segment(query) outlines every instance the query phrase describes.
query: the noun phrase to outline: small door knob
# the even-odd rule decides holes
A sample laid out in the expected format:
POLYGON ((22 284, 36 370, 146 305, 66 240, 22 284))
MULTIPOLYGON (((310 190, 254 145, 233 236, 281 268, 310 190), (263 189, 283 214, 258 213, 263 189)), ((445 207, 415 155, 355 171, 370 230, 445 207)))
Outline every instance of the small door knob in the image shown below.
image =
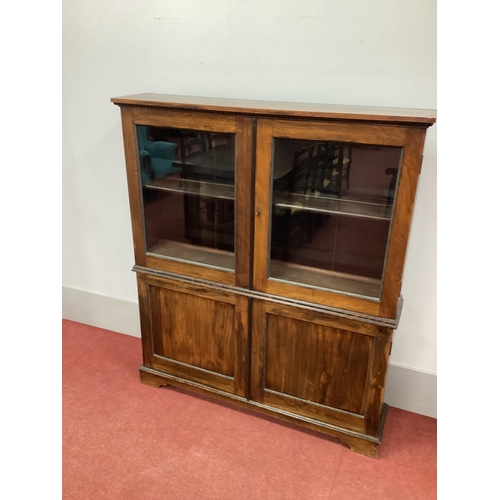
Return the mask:
POLYGON ((258 210, 255 212, 255 216, 260 216, 260 210, 258 210))

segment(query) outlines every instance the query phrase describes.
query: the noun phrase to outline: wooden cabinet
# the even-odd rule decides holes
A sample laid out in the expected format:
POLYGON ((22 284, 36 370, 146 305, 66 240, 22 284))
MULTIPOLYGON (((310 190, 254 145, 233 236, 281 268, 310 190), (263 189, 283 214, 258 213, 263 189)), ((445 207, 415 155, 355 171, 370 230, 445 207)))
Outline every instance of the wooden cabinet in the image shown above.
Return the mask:
POLYGON ((387 406, 382 402, 393 329, 397 327, 402 304, 400 294, 402 274, 426 131, 435 121, 435 111, 242 101, 147 94, 112 99, 121 109, 139 297, 143 349, 142 382, 156 386, 172 384, 196 391, 337 437, 355 451, 375 457, 381 440, 387 406))

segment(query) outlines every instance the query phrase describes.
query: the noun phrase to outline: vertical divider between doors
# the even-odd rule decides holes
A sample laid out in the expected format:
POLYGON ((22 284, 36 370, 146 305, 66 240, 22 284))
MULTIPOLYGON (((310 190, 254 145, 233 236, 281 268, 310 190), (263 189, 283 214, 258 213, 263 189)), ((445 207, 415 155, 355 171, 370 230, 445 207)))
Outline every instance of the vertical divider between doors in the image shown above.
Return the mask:
POLYGON ((257 144, 256 155, 255 182, 255 209, 254 207, 255 214, 253 270, 253 289, 262 292, 267 292, 268 265, 269 259, 269 240, 270 216, 272 208, 271 191, 271 177, 273 121, 271 120, 263 119, 258 123, 256 135, 257 144))
POLYGON ((253 140, 252 119, 247 117, 239 119, 236 123, 237 136, 236 151, 236 166, 235 203, 236 215, 235 238, 235 256, 236 260, 235 275, 235 285, 244 288, 251 288, 252 263, 252 242, 251 238, 253 221, 253 198, 252 194, 253 174, 253 140))
POLYGON ((263 402, 263 392, 264 382, 263 378, 264 368, 264 320, 266 313, 266 305, 264 301, 255 299, 252 305, 252 341, 251 358, 250 399, 257 402, 263 402))
MULTIPOLYGON (((250 188, 251 192, 251 213, 250 238, 250 265, 249 288, 251 290, 253 289, 254 267, 254 244, 255 246, 254 231, 255 203, 255 182, 256 160, 257 136, 257 119, 252 117, 252 149, 251 172, 251 184, 250 188)), ((245 396, 247 399, 251 399, 251 371, 252 357, 252 326, 253 322, 252 313, 253 302, 251 298, 248 298, 248 324, 247 347, 247 363, 246 370, 247 380, 245 396)))

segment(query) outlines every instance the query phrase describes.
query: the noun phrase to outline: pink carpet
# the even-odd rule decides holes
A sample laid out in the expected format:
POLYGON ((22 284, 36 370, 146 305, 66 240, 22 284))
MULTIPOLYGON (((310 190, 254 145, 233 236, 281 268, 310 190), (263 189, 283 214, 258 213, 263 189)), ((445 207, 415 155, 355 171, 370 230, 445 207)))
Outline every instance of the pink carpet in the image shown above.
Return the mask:
POLYGON ((335 440, 171 387, 156 389, 140 383, 138 368, 141 363, 141 347, 139 339, 63 319, 63 500, 206 500, 260 499, 313 500, 359 499, 382 500, 424 500, 436 498, 436 420, 394 408, 389 408, 383 440, 376 460, 352 452, 335 440))

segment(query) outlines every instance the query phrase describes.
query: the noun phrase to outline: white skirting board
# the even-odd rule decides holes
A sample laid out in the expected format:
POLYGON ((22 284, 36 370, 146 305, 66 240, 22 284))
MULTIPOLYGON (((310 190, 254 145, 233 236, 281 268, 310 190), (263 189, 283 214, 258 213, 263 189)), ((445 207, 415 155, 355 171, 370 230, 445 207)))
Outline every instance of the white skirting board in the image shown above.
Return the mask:
POLYGON ((62 318, 117 332, 126 334, 140 338, 140 324, 138 303, 136 302, 119 299, 105 295, 69 287, 62 287, 62 318))
MULTIPOLYGON (((140 327, 138 303, 69 287, 62 287, 62 304, 63 318, 66 319, 133 336, 140 337, 140 327)), ((431 417, 437 418, 437 376, 433 374, 389 363, 384 401, 391 406, 431 417)))
POLYGON ((389 362, 384 400, 388 405, 405 410, 435 418, 437 418, 437 375, 426 372, 392 364, 389 362))

